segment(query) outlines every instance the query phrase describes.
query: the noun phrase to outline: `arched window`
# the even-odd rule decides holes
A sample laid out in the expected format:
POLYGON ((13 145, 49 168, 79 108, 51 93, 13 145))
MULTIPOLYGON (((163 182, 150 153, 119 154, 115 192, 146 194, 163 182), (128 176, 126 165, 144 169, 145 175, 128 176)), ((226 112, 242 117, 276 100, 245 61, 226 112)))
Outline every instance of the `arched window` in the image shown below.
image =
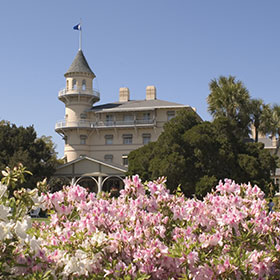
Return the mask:
POLYGON ((83 80, 82 83, 82 90, 86 90, 86 80, 83 80))
POLYGON ((75 79, 73 79, 72 84, 72 89, 76 89, 77 87, 77 83, 75 79))
POLYGON ((67 80, 66 85, 66 90, 69 90, 69 80, 67 80))

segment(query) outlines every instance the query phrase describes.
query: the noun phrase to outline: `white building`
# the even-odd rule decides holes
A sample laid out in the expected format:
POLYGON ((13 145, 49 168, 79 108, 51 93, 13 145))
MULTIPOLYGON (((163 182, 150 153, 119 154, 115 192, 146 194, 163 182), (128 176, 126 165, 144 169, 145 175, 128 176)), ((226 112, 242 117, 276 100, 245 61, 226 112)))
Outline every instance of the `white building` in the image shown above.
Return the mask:
POLYGON ((60 91, 58 97, 65 105, 65 114, 64 119, 56 123, 55 130, 65 139, 65 147, 64 152, 66 163, 57 169, 56 176, 71 178, 72 182, 79 182, 79 184, 90 187, 93 191, 100 191, 102 188, 108 190, 113 186, 120 187, 120 179, 123 178, 128 166, 128 156, 129 152, 157 139, 163 130, 163 127, 166 122, 175 116, 178 110, 183 109, 195 111, 192 107, 158 99, 155 86, 147 86, 145 95, 143 100, 131 100, 130 92, 128 88, 120 88, 118 101, 100 105, 95 105, 100 99, 100 93, 93 88, 95 75, 90 68, 82 51, 83 50, 79 50, 73 62, 68 70, 65 74, 66 82, 66 88, 60 91))

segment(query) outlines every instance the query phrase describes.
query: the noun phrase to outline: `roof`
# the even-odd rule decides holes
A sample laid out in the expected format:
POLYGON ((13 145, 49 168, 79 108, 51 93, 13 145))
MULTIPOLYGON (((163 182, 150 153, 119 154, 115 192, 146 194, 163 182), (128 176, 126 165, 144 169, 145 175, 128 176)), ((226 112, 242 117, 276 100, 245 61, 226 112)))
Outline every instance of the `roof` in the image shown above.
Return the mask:
POLYGON ((275 148, 277 147, 273 146, 272 139, 268 138, 267 138, 262 137, 258 139, 258 142, 260 142, 264 144, 265 148, 275 148))
POLYGON ((123 111, 152 110, 156 108, 178 108, 189 107, 191 106, 162 100, 155 99, 153 100, 133 100, 125 102, 116 102, 104 104, 102 105, 94 106, 89 110, 96 112, 96 113, 100 112, 112 112, 123 111))
POLYGON ((60 171, 59 170, 64 168, 65 167, 81 161, 86 160, 98 163, 99 164, 103 165, 121 172, 125 173, 127 170, 128 169, 124 166, 113 163, 108 163, 104 161, 97 159, 85 156, 83 156, 76 159, 66 163, 62 165, 57 167, 57 169, 56 173, 60 171))
POLYGON ((67 74, 74 73, 86 73, 92 75, 95 77, 95 75, 92 71, 88 64, 86 59, 82 51, 83 50, 79 50, 74 60, 68 70, 65 74, 65 77, 67 74))
POLYGON ((280 176, 280 168, 276 168, 275 172, 275 176, 280 176))

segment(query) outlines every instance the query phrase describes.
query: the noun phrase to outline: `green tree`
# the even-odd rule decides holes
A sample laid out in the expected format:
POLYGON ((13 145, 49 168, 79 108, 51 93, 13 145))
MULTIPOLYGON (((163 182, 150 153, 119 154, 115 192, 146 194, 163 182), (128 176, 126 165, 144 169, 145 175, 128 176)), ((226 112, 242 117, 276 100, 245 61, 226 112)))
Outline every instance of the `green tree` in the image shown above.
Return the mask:
POLYGON ((140 149, 137 149, 129 153, 129 171, 127 175, 141 174, 141 179, 145 181, 149 181, 152 177, 152 173, 150 170, 150 162, 153 158, 154 157, 153 152, 155 144, 155 142, 150 142, 149 144, 145 145, 140 149))
POLYGON ((153 179, 162 176, 166 176, 168 181, 168 185, 171 191, 175 191, 178 185, 181 185, 190 190, 191 193, 194 193, 194 182, 190 179, 195 177, 191 168, 193 161, 191 153, 191 148, 189 144, 184 141, 184 133, 201 122, 201 120, 195 112, 182 109, 175 118, 172 119, 164 125, 164 131, 158 139, 154 147, 153 156, 149 168, 153 179))
POLYGON ((234 180, 239 183, 244 183, 249 181, 253 184, 258 184, 263 190, 267 190, 267 185, 271 182, 270 177, 270 172, 276 168, 275 159, 264 147, 262 143, 247 143, 235 133, 237 124, 236 122, 225 117, 220 117, 212 122, 202 122, 197 119, 195 113, 187 112, 181 112, 177 117, 173 119, 165 125, 164 131, 160 136, 157 142, 148 148, 143 147, 133 152, 133 157, 129 156, 129 174, 133 174, 138 173, 142 178, 142 174, 153 179, 159 176, 167 176, 167 187, 173 191, 180 185, 183 192, 188 196, 195 194, 198 196, 202 196, 217 184, 220 179, 229 178, 234 180), (139 163, 146 158, 145 167, 139 163))
POLYGON ((36 183, 42 180, 46 177, 49 178, 54 172, 59 162, 57 159, 54 145, 49 137, 42 136, 41 138, 37 138, 37 136, 33 126, 26 127, 19 126, 18 128, 15 124, 11 124, 8 122, 0 124, 0 169, 4 169, 8 166, 16 166, 20 163, 34 175, 32 176, 26 176, 26 182, 20 187, 25 186, 31 188, 36 187, 36 183))
MULTIPOLYGON (((184 152, 188 147, 184 147, 184 141, 183 136, 184 132, 201 122, 201 121, 197 114, 192 111, 181 110, 176 117, 167 122, 164 127, 164 131, 155 143, 151 143, 131 152, 129 155, 129 160, 128 175, 139 174, 143 180, 157 179, 160 176, 167 176, 171 190, 176 190, 177 186, 185 181, 185 178, 192 178, 191 169, 186 170, 185 166, 192 163, 188 157, 185 157, 184 152), (176 164, 172 163, 176 162, 176 164)), ((190 183, 189 188, 195 187, 190 183)))
POLYGON ((210 89, 210 93, 207 99, 208 105, 208 111, 212 114, 215 119, 221 117, 225 117, 231 120, 236 122, 238 127, 244 136, 247 136, 249 131, 250 118, 248 113, 250 97, 249 93, 247 89, 241 81, 237 80, 232 76, 226 77, 221 75, 218 80, 213 78, 209 85, 210 89))

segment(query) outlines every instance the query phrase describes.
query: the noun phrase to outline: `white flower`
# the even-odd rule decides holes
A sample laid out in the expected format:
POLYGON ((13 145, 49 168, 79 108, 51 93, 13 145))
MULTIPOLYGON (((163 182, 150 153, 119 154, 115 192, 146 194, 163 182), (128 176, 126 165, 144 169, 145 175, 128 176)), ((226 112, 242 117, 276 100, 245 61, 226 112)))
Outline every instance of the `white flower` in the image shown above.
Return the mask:
POLYGON ((31 224, 31 219, 30 217, 26 217, 21 221, 23 222, 17 221, 15 227, 15 232, 19 238, 24 239, 27 237, 26 231, 30 228, 31 224))
POLYGON ((64 268, 63 273, 68 276, 69 275, 72 273, 76 273, 79 272, 80 268, 78 265, 78 261, 76 257, 70 257, 72 258, 67 258, 67 261, 65 261, 66 264, 64 268))
POLYGON ((12 238, 11 228, 12 228, 14 224, 10 222, 11 223, 0 222, 0 241, 3 241, 1 240, 12 238))
POLYGON ((4 240, 6 235, 5 228, 5 224, 4 223, 0 223, 0 241, 3 241, 4 240))
POLYGON ((32 239, 29 240, 30 248, 35 252, 36 252, 41 249, 40 248, 41 241, 37 239, 36 240, 33 236, 32 239))
POLYGON ((8 218, 7 218, 9 215, 11 208, 9 207, 7 207, 1 204, 0 207, 0 222, 1 220, 4 221, 8 221, 8 218))
POLYGON ((98 244, 96 245, 101 245, 103 242, 107 240, 106 237, 106 235, 101 231, 102 232, 97 232, 94 234, 93 235, 91 239, 91 241, 95 242, 98 244))
POLYGON ((41 194, 41 196, 38 195, 38 189, 29 190, 28 188, 28 192, 31 197, 32 200, 34 204, 32 208, 34 210, 39 207, 42 206, 40 205, 44 202, 44 198, 41 194))
POLYGON ((7 186, 2 184, 1 182, 0 185, 0 200, 2 196, 3 196, 7 189, 7 186))

